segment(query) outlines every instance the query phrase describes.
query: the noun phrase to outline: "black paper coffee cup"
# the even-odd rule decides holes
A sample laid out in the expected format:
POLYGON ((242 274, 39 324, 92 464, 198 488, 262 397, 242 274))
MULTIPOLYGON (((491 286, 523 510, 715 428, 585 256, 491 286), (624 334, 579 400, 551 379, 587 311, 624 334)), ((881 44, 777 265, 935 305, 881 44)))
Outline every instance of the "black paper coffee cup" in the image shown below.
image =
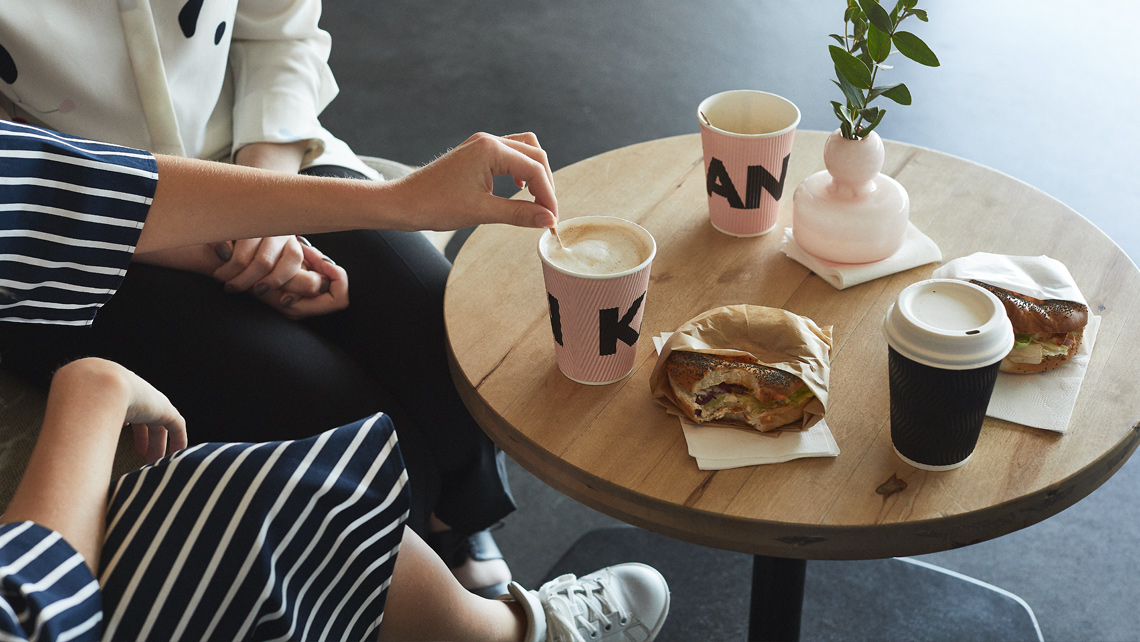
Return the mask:
POLYGON ((959 466, 967 461, 976 445, 1000 366, 1000 360, 988 366, 966 370, 948 370, 925 365, 911 360, 889 347, 890 412, 892 441, 896 450, 909 463, 930 467, 959 466))
POLYGON ((891 436, 896 453, 907 463, 923 469, 940 471, 952 469, 967 463, 977 442, 1002 359, 1013 346, 1013 332, 1001 301, 985 290, 964 281, 935 279, 916 283, 902 291, 884 319, 884 332, 888 342, 891 436))

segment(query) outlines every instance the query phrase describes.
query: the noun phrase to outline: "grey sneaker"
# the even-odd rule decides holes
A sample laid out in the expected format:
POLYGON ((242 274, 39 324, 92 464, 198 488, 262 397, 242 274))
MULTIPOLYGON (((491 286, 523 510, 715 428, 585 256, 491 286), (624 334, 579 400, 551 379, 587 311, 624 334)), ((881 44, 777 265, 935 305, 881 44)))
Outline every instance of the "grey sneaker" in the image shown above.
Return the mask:
POLYGON ((545 584, 537 591, 528 591, 515 582, 508 585, 508 592, 524 607, 528 620, 527 642, 651 642, 661 630, 668 613, 670 597, 667 583, 658 571, 644 564, 626 563, 605 568, 580 578, 568 573, 545 584))

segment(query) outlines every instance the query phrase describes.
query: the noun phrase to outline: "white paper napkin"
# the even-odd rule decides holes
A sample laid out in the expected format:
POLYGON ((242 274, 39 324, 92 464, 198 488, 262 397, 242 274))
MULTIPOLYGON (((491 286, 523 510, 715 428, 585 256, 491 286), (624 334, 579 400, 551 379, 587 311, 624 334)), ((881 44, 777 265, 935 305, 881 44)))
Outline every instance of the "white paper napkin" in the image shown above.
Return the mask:
POLYGON ((989 416, 1032 427, 1063 433, 1067 430, 1075 404, 1089 361, 1101 320, 1099 316, 1090 315, 1078 352, 1069 362, 1051 371, 1037 374, 1025 374, 999 373, 987 412, 989 416))
MULTIPOLYGON (((834 457, 839 455, 840 450, 824 418, 805 431, 784 431, 776 433, 764 433, 736 428, 694 424, 685 417, 679 417, 687 443, 689 454, 695 459, 700 470, 719 470, 732 468, 784 462, 807 457, 834 457)), ((652 338, 658 352, 672 333, 663 333, 652 338)))
POLYGON ((785 431, 772 436, 759 433, 751 434, 745 430, 713 426, 698 426, 685 419, 681 420, 690 455, 694 457, 700 470, 718 470, 748 466, 778 463, 809 457, 835 457, 841 452, 823 418, 809 429, 801 432, 785 431))
POLYGON ((844 264, 823 260, 807 253, 795 241, 792 227, 786 227, 780 250, 788 256, 806 266, 834 287, 840 290, 885 276, 937 261, 941 261, 942 255, 940 250, 933 240, 916 228, 913 223, 909 223, 902 247, 892 256, 877 262, 862 264, 844 264))

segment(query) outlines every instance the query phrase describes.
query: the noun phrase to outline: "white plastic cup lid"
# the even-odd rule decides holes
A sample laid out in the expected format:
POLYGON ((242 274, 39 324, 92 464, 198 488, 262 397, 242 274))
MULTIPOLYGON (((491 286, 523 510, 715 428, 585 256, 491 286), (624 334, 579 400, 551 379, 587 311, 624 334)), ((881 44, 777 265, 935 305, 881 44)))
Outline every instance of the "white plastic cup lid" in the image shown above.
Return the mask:
POLYGON ((1003 359, 1013 347, 1014 334, 1003 305, 991 292, 967 282, 951 279, 932 279, 913 284, 902 291, 884 318, 883 330, 889 345, 905 357, 922 364, 943 369, 960 370, 984 367, 1003 359))

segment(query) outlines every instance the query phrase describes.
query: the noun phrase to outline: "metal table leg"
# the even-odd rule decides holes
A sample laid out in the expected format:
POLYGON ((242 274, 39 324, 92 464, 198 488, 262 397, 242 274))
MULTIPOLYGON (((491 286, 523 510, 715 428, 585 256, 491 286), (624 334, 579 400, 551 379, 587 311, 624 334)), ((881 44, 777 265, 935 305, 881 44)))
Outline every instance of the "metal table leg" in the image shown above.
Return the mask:
POLYGON ((798 642, 800 635, 806 568, 806 560, 779 558, 755 555, 753 559, 752 582, 748 640, 754 642, 798 642))

